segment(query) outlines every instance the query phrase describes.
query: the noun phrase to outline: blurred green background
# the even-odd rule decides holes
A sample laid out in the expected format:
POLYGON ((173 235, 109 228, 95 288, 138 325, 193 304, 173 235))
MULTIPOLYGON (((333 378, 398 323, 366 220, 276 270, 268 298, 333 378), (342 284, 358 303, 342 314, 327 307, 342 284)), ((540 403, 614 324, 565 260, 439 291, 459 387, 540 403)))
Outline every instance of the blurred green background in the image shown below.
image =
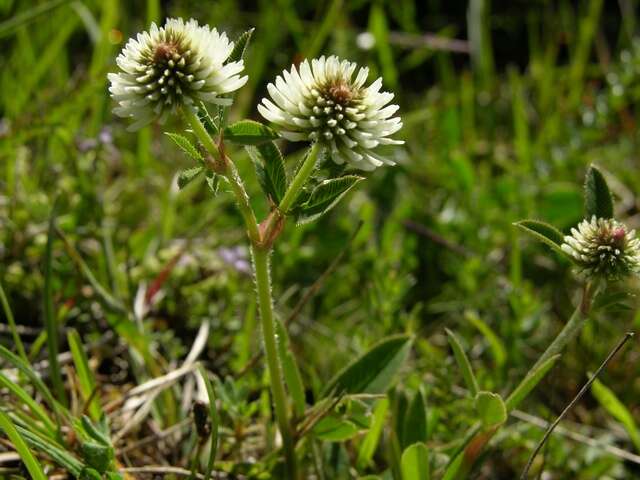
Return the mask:
MULTIPOLYGON (((470 423, 454 386, 462 383, 443 334, 446 326, 462 337, 483 386, 506 392, 520 379, 571 313, 579 285, 568 264, 545 247, 523 238, 511 225, 525 216, 545 220, 566 231, 582 219, 582 180, 588 164, 597 163, 606 173, 617 203, 617 216, 633 228, 640 224, 635 192, 640 183, 637 119, 640 97, 640 41, 636 0, 469 2, 395 0, 257 1, 0 1, 0 13, 0 277, 28 344, 37 340, 42 324, 43 257, 49 214, 57 197, 60 238, 54 245, 54 300, 59 321, 79 329, 88 342, 114 329, 121 336, 122 319, 105 309, 73 260, 73 251, 82 257, 100 283, 129 306, 146 291, 159 289, 145 318, 151 340, 169 363, 185 354, 203 318, 214 322, 206 357, 209 367, 221 377, 237 375, 260 347, 241 220, 229 195, 212 196, 200 181, 179 192, 175 184, 178 171, 191 165, 161 132, 181 130, 180 124, 155 125, 132 135, 112 111, 105 78, 127 38, 168 16, 194 17, 235 37, 250 27, 256 28, 245 62, 249 83, 240 91, 229 116, 259 119, 255 107, 277 73, 304 58, 333 53, 368 66, 396 96, 405 127, 398 134, 407 144, 395 152, 396 167, 378 169, 335 209, 318 223, 301 227, 288 225, 273 256, 275 308, 286 319, 311 285, 329 268, 316 293, 289 325, 293 348, 312 396, 347 360, 386 335, 408 331, 416 335, 415 351, 398 387, 408 393, 422 388, 427 398, 430 442, 437 446, 456 440, 470 423)), ((598 316, 521 408, 540 419, 550 419, 561 410, 625 331, 640 326, 640 318, 633 307, 598 316)), ((638 462, 621 459, 605 449, 556 434, 547 448, 546 467, 554 478, 635 478, 640 472, 638 462)), ((502 431, 476 478, 516 478, 541 431, 529 421, 518 420, 502 431)), ((589 394, 568 418, 567 429, 634 453, 629 433, 589 394)), ((640 414, 637 347, 621 352, 601 378, 635 417, 640 414)), ((241 150, 231 152, 252 193, 259 190, 248 155, 241 150)), ((127 368, 102 361, 100 374, 128 378, 127 368)), ((267 207, 256 200, 255 207, 263 217, 267 207)), ((34 359, 44 355, 35 342, 34 359)), ((11 338, 3 328, 1 341, 11 338)))

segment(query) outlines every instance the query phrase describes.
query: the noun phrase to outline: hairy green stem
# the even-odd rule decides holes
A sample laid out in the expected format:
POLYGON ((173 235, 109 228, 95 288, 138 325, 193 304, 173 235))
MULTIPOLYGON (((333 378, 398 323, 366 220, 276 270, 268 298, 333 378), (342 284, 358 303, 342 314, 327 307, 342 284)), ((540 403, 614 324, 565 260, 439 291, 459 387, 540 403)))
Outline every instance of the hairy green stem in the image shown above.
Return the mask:
MULTIPOLYGON (((264 345, 276 417, 282 438, 288 475, 288 479, 297 480, 295 447, 289 416, 288 404, 278 348, 274 322, 269 260, 270 247, 264 245, 258 224, 242 181, 233 162, 224 156, 214 142, 195 112, 185 110, 185 115, 197 137, 216 162, 215 169, 217 173, 224 176, 229 183, 245 223, 250 241, 260 317, 262 325, 264 345)), ((318 151, 314 146, 294 180, 298 185, 294 191, 290 187, 290 202, 294 201, 315 166, 318 151), (313 161, 308 160, 313 155, 313 161), (303 169, 306 173, 302 174, 303 169)))
POLYGON ((561 353, 565 346, 575 338, 579 334, 589 317, 592 301, 599 289, 597 285, 591 284, 587 284, 584 288, 582 295, 581 301, 566 324, 550 345, 546 349, 531 369, 530 372, 534 371, 547 360, 556 354, 561 353))
POLYGON ((239 209, 247 229, 247 233, 252 243, 260 243, 261 239, 257 222, 254 212, 250 205, 249 198, 241 179, 234 164, 222 155, 196 113, 186 108, 184 111, 185 116, 192 128, 195 135, 209 153, 219 162, 221 170, 216 172, 225 177, 237 201, 239 209))
POLYGON ((323 146, 318 142, 313 144, 300 168, 291 182, 279 206, 280 211, 285 213, 291 208, 298 197, 303 187, 308 180, 316 166, 319 154, 323 146))
POLYGON ((219 155, 218 149, 213 140, 209 134, 195 111, 186 108, 182 111, 193 130, 193 132, 209 153, 217 158, 219 155))
MULTIPOLYGON (((585 284, 583 291, 581 301, 564 327, 543 353, 526 375, 525 379, 535 371, 550 358, 560 353, 581 331, 589 317, 593 300, 601 290, 602 286, 599 282, 585 284)), ((494 429, 487 432, 478 431, 478 425, 474 425, 467 435, 468 440, 463 442, 464 448, 463 459, 453 478, 457 480, 467 478, 477 459, 493 436, 497 433, 498 429, 494 429)))
POLYGON ((272 392, 275 409, 286 457, 287 468, 291 480, 296 480, 296 464, 295 453, 288 412, 287 400, 280 360, 278 354, 277 343, 273 315, 273 309, 271 295, 271 285, 269 265, 269 251, 253 244, 252 251, 255 279, 258 296, 260 316, 262 325, 265 352, 268 366, 272 392))

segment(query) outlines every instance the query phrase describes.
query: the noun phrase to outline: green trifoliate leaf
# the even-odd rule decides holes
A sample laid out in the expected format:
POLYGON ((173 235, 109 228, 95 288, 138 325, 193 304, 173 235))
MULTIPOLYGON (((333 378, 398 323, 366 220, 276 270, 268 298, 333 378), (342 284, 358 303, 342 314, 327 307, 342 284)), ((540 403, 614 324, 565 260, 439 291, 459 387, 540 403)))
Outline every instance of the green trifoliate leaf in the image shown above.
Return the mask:
POLYGON ((242 120, 226 127, 224 131, 224 137, 225 139, 234 143, 245 145, 258 145, 278 138, 278 134, 273 130, 264 124, 251 120, 242 120))
POLYGON ((185 137, 179 134, 175 133, 165 132, 166 135, 173 140, 176 145, 185 153, 191 158, 197 161, 202 161, 203 157, 195 146, 185 137))
POLYGON ((269 142, 256 146, 249 146, 245 147, 255 166, 258 180, 264 192, 275 204, 279 204, 284 196, 287 186, 287 179, 284 161, 279 149, 274 142, 269 142))
POLYGON ((412 342, 412 337, 403 335, 385 338, 343 369, 329 382, 323 390, 322 397, 327 396, 330 392, 335 391, 337 395, 343 394, 376 393, 384 393, 391 385, 395 376, 402 366, 408 355, 412 342))
POLYGON ((114 472, 108 472, 105 474, 106 480, 124 480, 124 478, 122 474, 114 472))
POLYGON ((592 165, 587 172, 585 179, 584 191, 585 195, 585 218, 589 219, 594 216, 598 218, 613 218, 613 200, 607 183, 604 177, 598 168, 592 165))
POLYGON ((514 225, 530 235, 546 244, 558 252, 567 255, 561 248, 561 246, 564 241, 564 235, 558 229, 547 223, 536 220, 526 219, 515 223, 514 225))
POLYGON ((507 418, 507 410, 504 402, 498 394, 486 391, 481 391, 476 395, 475 402, 475 407, 479 418, 486 429, 494 428, 506 422, 507 418))
POLYGON ((430 480, 429 450, 424 443, 414 443, 404 450, 401 457, 401 464, 402 480, 430 480))
POLYGON ((181 171, 178 177, 177 181, 179 189, 183 189, 185 187, 195 179, 205 168, 201 166, 198 166, 181 171))
POLYGON ((234 43, 234 47, 227 61, 227 63, 235 62, 243 59, 247 49, 250 40, 255 29, 251 28, 243 33, 236 39, 234 43))
POLYGON ((356 175, 348 175, 341 177, 323 181, 314 188, 309 196, 300 204, 296 207, 297 220, 299 224, 311 222, 317 219, 332 209, 343 197, 348 191, 364 178, 356 175))

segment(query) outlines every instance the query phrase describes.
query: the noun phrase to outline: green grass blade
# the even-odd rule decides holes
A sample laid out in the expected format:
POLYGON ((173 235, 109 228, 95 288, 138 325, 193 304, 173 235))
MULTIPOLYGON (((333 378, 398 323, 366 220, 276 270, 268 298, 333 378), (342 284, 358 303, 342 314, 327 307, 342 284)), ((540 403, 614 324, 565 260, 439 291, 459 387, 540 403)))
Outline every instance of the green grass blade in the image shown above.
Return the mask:
POLYGON ((219 425, 219 419, 215 401, 215 392, 206 372, 201 365, 199 369, 200 374, 205 384, 209 401, 209 411, 211 423, 211 444, 208 461, 205 473, 204 480, 209 480, 211 477, 217 452, 218 445, 219 425))
POLYGON ((56 443, 47 438, 38 435, 22 427, 18 426, 17 429, 31 447, 39 450, 45 453, 59 465, 65 468, 73 475, 78 477, 84 466, 82 463, 69 452, 63 449, 56 443))
POLYGON ((542 379, 554 365, 561 355, 557 354, 544 361, 538 368, 531 370, 521 382, 513 391, 506 400, 505 403, 508 413, 509 412, 516 408, 520 403, 542 379))
POLYGON ((27 444, 18 431, 9 417, 4 412, 0 410, 0 426, 10 440, 13 444, 30 474, 31 478, 35 480, 47 480, 42 467, 31 451, 27 444))
POLYGON ((59 350, 58 325, 54 307, 53 298, 52 272, 54 231, 57 206, 57 200, 55 200, 50 216, 47 242, 45 253, 44 278, 44 318, 45 328, 47 332, 47 340, 49 364, 49 370, 53 388, 59 402, 67 406, 67 398, 61 372, 61 368, 58 359, 59 350))
POLYGON ((37 5, 18 14, 0 24, 0 38, 13 34, 17 30, 38 18, 38 17, 49 13, 56 8, 70 2, 72 0, 51 0, 51 1, 37 5))
POLYGON ((30 382, 43 397, 45 401, 49 404, 50 408, 55 412, 58 417, 58 428, 59 426, 59 407, 54 398, 51 392, 38 375, 34 371, 30 365, 25 362, 5 347, 0 344, 0 357, 2 358, 11 364, 24 374, 30 382))
POLYGON ((292 398, 292 403, 296 418, 302 418, 306 406, 304 388, 299 368, 295 358, 289 347, 289 338, 285 328, 279 320, 276 323, 276 329, 279 341, 278 346, 279 353, 282 365, 283 373, 287 387, 292 398))
POLYGON ((36 417, 40 419, 50 433, 55 434, 56 429, 56 425, 49 417, 44 409, 20 386, 12 381, 2 373, 0 371, 0 386, 1 386, 7 389, 17 397, 23 404, 27 406, 36 417))
POLYGON ((465 318, 483 335, 489 344, 490 350, 497 366, 499 367, 503 366, 506 360, 506 350, 502 342, 491 328, 474 312, 469 311, 465 314, 465 318))
POLYGON ((636 450, 640 453, 640 432, 631 412, 618 398, 613 391, 603 384, 600 380, 596 379, 591 386, 591 392, 601 406, 611 415, 623 425, 629 436, 636 450))
POLYGON ((370 464, 376 449, 379 443, 389 407, 389 402, 388 398, 384 398, 379 400, 373 410, 371 425, 359 449, 357 463, 360 469, 364 469, 370 464))
POLYGON ((89 283, 98 297, 107 308, 117 313, 128 313, 127 309, 121 301, 115 297, 102 286, 82 257, 61 230, 56 231, 63 241, 67 252, 85 278, 89 283))
POLYGON ((89 365, 86 354, 82 346, 82 342, 78 333, 75 329, 71 329, 67 336, 73 360, 80 383, 80 387, 85 403, 93 395, 89 408, 89 412, 93 420, 99 420, 103 414, 99 401, 94 394, 96 387, 95 379, 89 365))
POLYGON ((397 86, 397 81, 398 75, 389 41, 389 29, 385 13, 381 5, 377 3, 371 6, 369 21, 369 29, 374 36, 375 40, 375 44, 377 51, 385 82, 389 87, 394 88, 397 86))
POLYGON ((14 317, 7 298, 1 282, 0 280, 0 301, 2 304, 3 309, 10 328, 13 340, 19 355, 27 364, 28 362, 28 358, 16 326, 14 317))
POLYGON ((332 32, 335 26, 337 20, 342 10, 343 4, 343 0, 333 0, 323 16, 322 24, 307 38, 311 39, 305 55, 306 58, 311 58, 316 57, 321 50, 326 40, 332 32))
POLYGON ((471 397, 475 397, 478 392, 478 383, 468 358, 459 340, 452 331, 446 328, 446 332, 449 342, 454 354, 454 356, 464 378, 466 386, 470 393, 471 397))

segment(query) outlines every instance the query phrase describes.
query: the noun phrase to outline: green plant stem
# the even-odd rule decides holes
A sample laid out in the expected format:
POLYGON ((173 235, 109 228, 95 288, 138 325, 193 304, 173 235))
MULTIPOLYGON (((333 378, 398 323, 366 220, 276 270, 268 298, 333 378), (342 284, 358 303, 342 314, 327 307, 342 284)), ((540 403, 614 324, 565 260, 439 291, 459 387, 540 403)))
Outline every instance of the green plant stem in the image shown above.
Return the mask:
POLYGON ((252 244, 252 251, 255 279, 258 296, 258 301, 263 333, 265 351, 268 367, 274 404, 285 453, 288 473, 291 480, 296 480, 296 461, 292 435, 288 417, 287 401, 282 370, 277 348, 271 294, 271 286, 269 266, 269 251, 252 244))
MULTIPOLYGON (((526 375, 523 382, 545 362, 550 358, 560 353, 581 331, 589 317, 593 300, 601 290, 603 284, 596 282, 585 284, 583 291, 581 301, 564 327, 543 353, 526 375)), ((487 432, 478 432, 473 430, 477 428, 477 426, 472 427, 467 435, 468 441, 463 442, 464 448, 464 456, 461 464, 454 478, 459 479, 467 478, 468 474, 472 469, 475 462, 493 436, 497 433, 498 429, 494 429, 487 432)))
POLYGON ((196 112, 186 108, 182 111, 193 130, 193 132, 209 153, 217 158, 219 154, 217 147, 199 118, 196 112))
POLYGON ((252 243, 260 243, 261 237, 255 215, 249 201, 249 198, 235 166, 235 165, 222 155, 209 134, 195 112, 185 109, 184 114, 192 128, 195 135, 209 153, 216 159, 220 166, 220 171, 215 171, 226 178, 237 201, 240 212, 243 217, 245 225, 247 229, 247 233, 252 243))
MULTIPOLYGON (((185 110, 185 115, 192 128, 194 133, 206 149, 216 160, 215 171, 226 178, 236 199, 245 223, 251 246, 254 274, 266 356, 276 417, 282 438, 288 475, 288 480, 297 480, 295 448, 289 418, 286 393, 280 359, 278 353, 274 322, 269 263, 270 248, 263 245, 259 227, 244 186, 233 162, 224 156, 214 142, 195 112, 185 110)), ((315 144, 291 185, 297 181, 297 189, 289 188, 290 202, 294 201, 315 166, 318 150, 315 144)))
POLYGON ((304 185, 305 185, 315 168, 322 146, 319 142, 315 142, 309 151, 304 161, 289 186, 279 206, 280 211, 285 213, 291 208, 298 197, 304 185))
POLYGON ((530 372, 536 370, 540 365, 553 356, 562 352, 566 345, 574 339, 579 333, 588 319, 593 299, 598 292, 599 288, 596 284, 587 284, 584 288, 581 301, 566 324, 550 345, 546 349, 531 369, 530 372))

